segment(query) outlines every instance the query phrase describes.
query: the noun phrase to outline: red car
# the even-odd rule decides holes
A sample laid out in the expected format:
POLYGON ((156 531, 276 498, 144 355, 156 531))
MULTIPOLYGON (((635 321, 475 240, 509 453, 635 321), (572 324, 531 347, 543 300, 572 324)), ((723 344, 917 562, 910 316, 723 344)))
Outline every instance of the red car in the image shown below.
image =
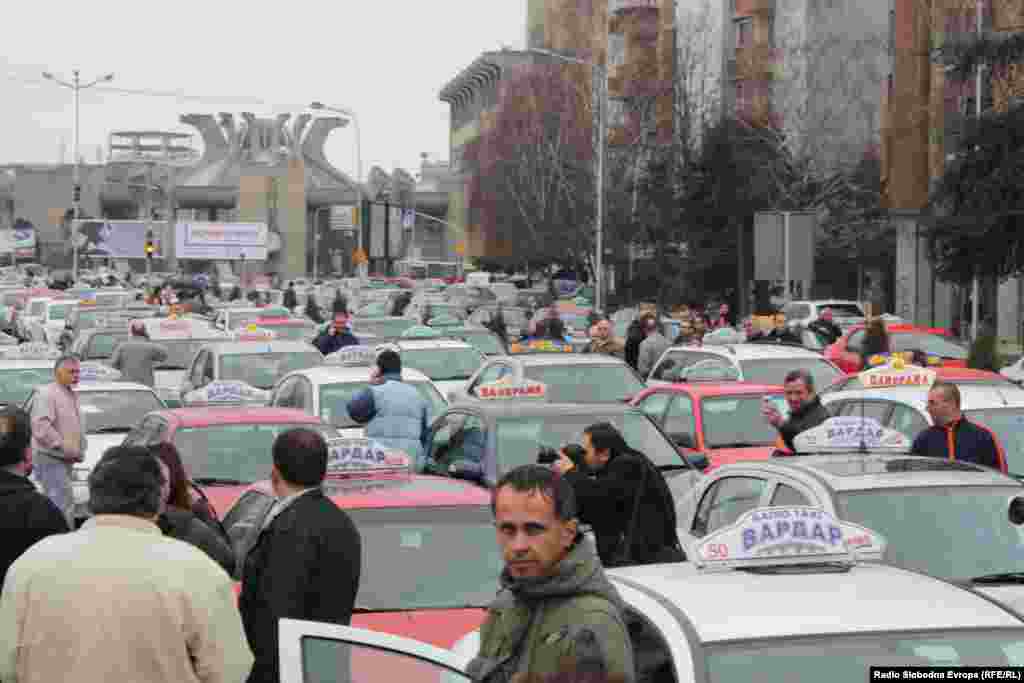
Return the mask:
POLYGON ((317 417, 296 409, 257 407, 193 407, 149 412, 125 438, 124 445, 151 445, 169 441, 178 449, 187 474, 200 488, 218 514, 222 516, 239 496, 234 487, 268 479, 271 467, 271 446, 279 433, 297 427, 308 427, 320 430, 327 439, 338 436, 337 430, 317 417))
MULTIPOLYGON (((892 344, 892 351, 898 352, 911 351, 922 351, 928 355, 940 358, 942 367, 965 367, 969 350, 956 344, 948 338, 941 334, 942 330, 903 324, 886 325, 892 344)), ((824 355, 847 373, 859 372, 862 368, 861 350, 865 334, 865 325, 857 325, 847 330, 841 338, 826 348, 824 355)))
MULTIPOLYGON (((329 474, 324 484, 324 493, 349 514, 360 531, 362 546, 362 571, 352 625, 414 639, 447 649, 483 623, 487 606, 495 596, 504 560, 496 541, 488 491, 472 483, 451 478, 411 474, 407 465, 403 471, 329 474)), ((269 482, 263 481, 253 485, 226 489, 222 501, 231 496, 238 500, 221 519, 236 548, 252 529, 259 527, 274 501, 269 482)))
POLYGON ((784 415, 789 413, 781 386, 738 382, 695 382, 659 385, 645 389, 632 400, 631 404, 638 407, 660 425, 686 456, 692 460, 694 455, 701 454, 707 458, 706 472, 721 465, 747 460, 767 459, 776 448, 778 433, 761 416, 762 401, 768 400, 784 415))

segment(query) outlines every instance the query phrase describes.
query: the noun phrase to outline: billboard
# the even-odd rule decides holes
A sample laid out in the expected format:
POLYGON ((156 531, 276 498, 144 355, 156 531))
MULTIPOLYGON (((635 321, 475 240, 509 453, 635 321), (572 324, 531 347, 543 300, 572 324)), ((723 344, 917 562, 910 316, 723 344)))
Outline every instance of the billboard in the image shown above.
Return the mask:
POLYGON ((167 227, 167 222, 82 220, 73 223, 73 238, 77 244, 80 254, 90 257, 111 258, 145 258, 145 246, 147 231, 151 229, 156 248, 154 257, 162 258, 164 254, 162 249, 167 227))
POLYGON ((236 260, 265 261, 267 257, 269 236, 267 225, 262 223, 182 222, 178 222, 175 229, 175 239, 176 257, 184 259, 224 260, 236 260))
POLYGON ((346 230, 351 231, 360 225, 360 216, 359 207, 355 206, 332 206, 330 209, 330 229, 335 230, 346 230))

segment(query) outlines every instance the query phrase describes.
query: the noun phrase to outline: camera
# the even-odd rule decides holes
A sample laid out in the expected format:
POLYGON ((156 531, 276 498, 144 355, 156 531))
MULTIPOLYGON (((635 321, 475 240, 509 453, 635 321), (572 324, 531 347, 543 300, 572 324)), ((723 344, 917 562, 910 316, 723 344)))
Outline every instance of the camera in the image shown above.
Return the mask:
MULTIPOLYGON (((586 470, 585 457, 585 449, 579 444, 568 444, 562 448, 578 469, 582 470, 586 470)), ((560 457, 559 450, 552 448, 543 446, 538 450, 537 464, 546 465, 552 464, 560 457)))

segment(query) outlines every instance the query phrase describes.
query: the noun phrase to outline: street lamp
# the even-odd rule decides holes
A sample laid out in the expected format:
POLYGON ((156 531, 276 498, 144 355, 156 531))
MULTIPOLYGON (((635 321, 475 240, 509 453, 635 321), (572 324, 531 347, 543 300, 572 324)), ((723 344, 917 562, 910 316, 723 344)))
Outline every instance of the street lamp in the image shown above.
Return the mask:
POLYGON ((331 206, 321 206, 316 209, 314 213, 313 228, 314 250, 314 254, 312 274, 313 283, 317 282, 318 274, 319 245, 321 240, 321 233, 319 217, 324 210, 330 211, 331 206))
MULTIPOLYGON (((607 120, 608 70, 600 64, 541 48, 527 48, 524 52, 551 57, 564 62, 583 65, 591 68, 597 86, 596 99, 598 135, 598 147, 596 163, 596 200, 595 223, 596 242, 595 247, 595 305, 598 310, 604 310, 604 270, 603 263, 605 175, 604 168, 607 140, 607 120)), ((505 48, 505 52, 511 51, 505 48)))
MULTIPOLYGON (((85 84, 81 83, 79 70, 75 69, 70 83, 59 79, 49 72, 43 72, 42 75, 45 79, 50 80, 63 87, 67 87, 73 91, 73 148, 74 152, 73 175, 73 231, 80 215, 80 189, 79 118, 79 109, 80 91, 94 86, 98 84, 112 81, 115 76, 111 73, 85 84)), ((77 283, 78 273, 78 241, 77 236, 72 232, 73 250, 73 280, 77 283)))

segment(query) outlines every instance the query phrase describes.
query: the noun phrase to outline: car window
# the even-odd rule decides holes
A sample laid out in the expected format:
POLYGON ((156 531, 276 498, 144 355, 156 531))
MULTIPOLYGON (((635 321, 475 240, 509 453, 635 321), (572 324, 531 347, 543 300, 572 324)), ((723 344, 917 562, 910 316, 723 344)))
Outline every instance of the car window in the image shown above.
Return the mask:
POLYGON ((453 412, 443 416, 433 425, 429 447, 428 457, 435 458, 435 454, 448 452, 449 448, 448 444, 452 440, 452 436, 460 429, 467 416, 465 413, 453 412))
POLYGON ((798 357, 794 358, 754 358, 739 361, 744 381, 761 384, 778 385, 783 385, 785 376, 792 370, 807 370, 811 375, 816 387, 826 387, 843 374, 840 370, 824 359, 819 357, 798 357))
POLYGON ((311 384, 308 379, 302 377, 297 378, 296 393, 296 408, 308 413, 313 413, 313 400, 311 384))
POLYGON ((811 312, 810 304, 788 304, 780 311, 787 321, 798 320, 804 319, 810 316, 811 312))
POLYGON ((48 383, 53 376, 53 370, 47 366, 43 368, 21 368, 0 371, 0 403, 19 405, 24 402, 35 387, 48 383))
POLYGON ((892 413, 889 418, 889 427, 900 432, 912 440, 929 426, 924 417, 916 410, 907 406, 895 404, 892 409, 892 413))
MULTIPOLYGON (((401 672, 401 679, 407 681, 448 681, 452 683, 469 683, 470 679, 464 672, 458 671, 442 663, 427 659, 412 651, 406 652, 399 646, 387 647, 318 635, 307 635, 300 638, 302 680, 309 683, 380 680, 380 672, 401 672)), ((286 673, 287 661, 281 672, 286 673)))
POLYGON ((189 382, 193 388, 200 388, 203 384, 203 371, 208 353, 207 351, 200 351, 193 361, 191 370, 189 376, 189 382))
POLYGON ((435 381, 458 380, 466 380, 476 372, 485 360, 485 356, 473 347, 465 348, 403 349, 401 353, 402 366, 416 369, 435 381))
POLYGON ((291 408, 295 406, 296 397, 295 396, 296 387, 298 379, 294 376, 285 380, 279 384, 270 402, 271 405, 281 407, 287 407, 291 408))
POLYGON ((972 421, 988 428, 994 433, 1003 449, 1006 458, 1008 471, 1016 475, 1024 474, 1024 410, 1020 407, 1007 407, 965 411, 965 415, 972 421))
POLYGON ((90 340, 87 351, 83 359, 88 360, 105 359, 111 356, 115 347, 122 341, 128 338, 129 334, 126 332, 122 334, 117 334, 103 333, 94 335, 90 340))
POLYGON ((767 483, 764 479, 752 477, 727 477, 717 481, 708 488, 701 499, 691 530, 694 536, 701 537, 731 524, 745 513, 757 507, 767 483))
POLYGON ((663 428, 668 435, 688 434, 696 438, 696 427, 692 400, 686 394, 676 394, 670 402, 664 419, 663 428))
POLYGON ((237 380, 260 389, 270 389, 278 379, 291 372, 317 366, 322 363, 323 356, 310 346, 310 352, 233 353, 221 356, 219 362, 219 380, 237 380))
POLYGON ((80 410, 86 432, 90 434, 105 433, 126 433, 148 413, 165 407, 153 391, 121 391, 77 391, 80 410))
POLYGON ((698 362, 717 359, 722 357, 716 354, 679 350, 669 350, 651 374, 650 379, 665 381, 675 381, 678 377, 680 371, 698 362))
POLYGON ((967 349, 937 335, 913 332, 896 332, 891 334, 893 351, 913 351, 917 350, 942 357, 957 360, 967 360, 969 353, 967 349))
POLYGON ((472 388, 475 389, 481 385, 495 382, 512 373, 511 367, 504 363, 496 362, 485 368, 477 377, 472 388))
POLYGON ((663 424, 666 409, 673 396, 673 393, 663 392, 655 392, 645 397, 638 405, 641 411, 650 417, 659 424, 663 424))
POLYGON ((873 401, 849 400, 843 402, 839 410, 839 415, 847 416, 864 417, 872 419, 884 424, 892 404, 884 401, 873 401))
POLYGON ((782 394, 769 394, 764 396, 741 395, 708 397, 701 401, 702 425, 705 447, 710 449, 719 448, 736 448, 766 446, 771 446, 776 443, 778 434, 774 427, 767 423, 761 414, 762 402, 767 399, 786 420, 788 418, 789 408, 782 394))
POLYGON ((776 488, 772 496, 770 506, 810 506, 812 504, 805 495, 793 487, 780 483, 776 488))
POLYGON ((604 365, 540 365, 527 367, 524 373, 528 379, 544 383, 547 387, 547 401, 561 403, 617 403, 640 392, 645 386, 625 362, 604 365))

